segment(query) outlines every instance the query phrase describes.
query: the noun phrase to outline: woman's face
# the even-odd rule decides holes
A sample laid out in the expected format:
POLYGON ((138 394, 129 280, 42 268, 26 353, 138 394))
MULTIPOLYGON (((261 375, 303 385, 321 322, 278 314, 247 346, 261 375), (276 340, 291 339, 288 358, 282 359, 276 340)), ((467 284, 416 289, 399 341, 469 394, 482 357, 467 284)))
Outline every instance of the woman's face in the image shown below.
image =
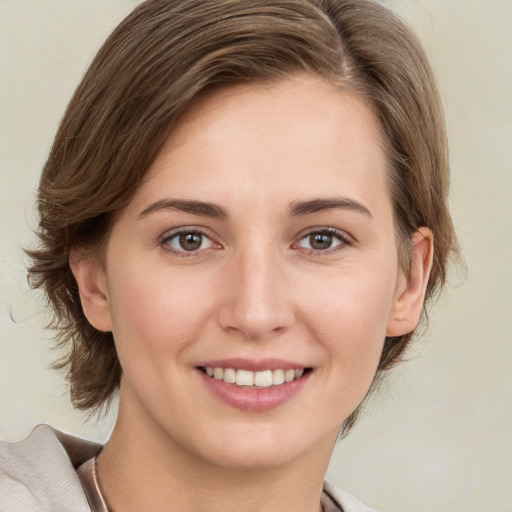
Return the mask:
POLYGON ((386 334, 396 335, 396 311, 407 281, 399 271, 395 244, 392 205, 386 185, 386 165, 375 117, 363 101, 313 77, 303 76, 269 85, 241 85, 217 90, 198 99, 178 123, 130 204, 117 219, 107 246, 105 267, 97 282, 105 303, 87 314, 100 329, 112 330, 123 370, 119 421, 139 435, 157 436, 191 456, 221 466, 252 468, 286 464, 312 451, 331 450, 342 422, 360 404, 374 377, 386 334))

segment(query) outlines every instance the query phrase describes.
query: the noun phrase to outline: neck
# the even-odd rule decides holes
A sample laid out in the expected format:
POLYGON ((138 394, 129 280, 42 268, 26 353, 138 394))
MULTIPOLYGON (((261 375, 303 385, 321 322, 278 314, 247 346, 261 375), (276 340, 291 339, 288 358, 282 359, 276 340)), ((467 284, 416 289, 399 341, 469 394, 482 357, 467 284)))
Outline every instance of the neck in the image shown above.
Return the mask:
POLYGON ((273 467, 244 469, 223 467, 210 463, 191 453, 187 448, 177 444, 164 432, 155 427, 149 428, 140 421, 127 421, 121 407, 118 421, 109 442, 105 445, 98 462, 99 479, 107 502, 113 511, 152 511, 159 510, 187 512, 206 510, 210 512, 231 512, 242 510, 249 512, 275 512, 285 510, 293 510, 297 512, 317 512, 321 510, 320 502, 324 477, 334 441, 329 439, 321 450, 314 450, 291 462, 273 467))

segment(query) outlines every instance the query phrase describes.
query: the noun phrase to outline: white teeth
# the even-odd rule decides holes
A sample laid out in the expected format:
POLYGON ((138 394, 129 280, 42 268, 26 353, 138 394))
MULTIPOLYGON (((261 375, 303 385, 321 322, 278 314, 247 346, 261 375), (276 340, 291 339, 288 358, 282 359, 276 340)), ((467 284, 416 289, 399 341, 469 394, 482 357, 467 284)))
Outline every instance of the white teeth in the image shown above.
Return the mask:
POLYGON ((272 371, 272 384, 275 385, 279 385, 284 383, 284 370, 280 369, 272 371))
POLYGON ((272 386, 272 372, 271 370, 268 370, 264 371, 260 371, 255 373, 254 380, 254 386, 261 387, 268 387, 272 386))
POLYGON ((236 375, 236 384, 240 386, 253 386, 254 384, 254 372, 245 370, 237 370, 236 375))
POLYGON ((224 370, 224 374, 223 379, 225 382, 230 383, 232 384, 236 382, 236 373, 234 369, 230 368, 224 370))
POLYGON ((205 370, 207 375, 217 380, 222 380, 227 383, 248 387, 264 388, 291 382, 296 379, 301 378, 304 373, 304 369, 287 369, 265 370, 256 372, 240 369, 236 370, 232 368, 210 367, 206 367, 205 370))
POLYGON ((291 369, 292 370, 286 370, 284 374, 284 379, 286 383, 293 381, 295 377, 295 370, 291 369))

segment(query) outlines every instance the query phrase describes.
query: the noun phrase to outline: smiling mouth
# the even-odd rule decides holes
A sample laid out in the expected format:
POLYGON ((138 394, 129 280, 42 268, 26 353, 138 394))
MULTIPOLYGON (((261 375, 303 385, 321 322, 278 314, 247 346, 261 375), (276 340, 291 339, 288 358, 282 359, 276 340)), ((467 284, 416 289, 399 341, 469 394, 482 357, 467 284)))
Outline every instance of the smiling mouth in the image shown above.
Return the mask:
POLYGON ((256 389, 267 388, 274 386, 278 386, 295 381, 312 371, 312 368, 289 369, 286 370, 282 369, 255 371, 241 369, 214 367, 199 367, 199 369, 209 377, 216 380, 220 380, 226 383, 241 387, 252 388, 256 389))

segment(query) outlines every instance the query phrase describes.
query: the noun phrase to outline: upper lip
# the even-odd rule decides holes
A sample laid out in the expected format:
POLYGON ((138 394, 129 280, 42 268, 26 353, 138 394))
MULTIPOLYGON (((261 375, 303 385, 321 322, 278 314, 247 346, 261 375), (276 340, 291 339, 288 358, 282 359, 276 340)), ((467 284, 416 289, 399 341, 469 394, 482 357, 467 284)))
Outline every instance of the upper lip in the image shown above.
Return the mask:
POLYGON ((230 358, 228 359, 223 359, 211 360, 200 363, 197 367, 211 367, 241 369, 256 372, 266 370, 274 370, 281 369, 285 370, 292 369, 304 369, 309 366, 293 361, 275 358, 256 359, 238 358, 230 358))

